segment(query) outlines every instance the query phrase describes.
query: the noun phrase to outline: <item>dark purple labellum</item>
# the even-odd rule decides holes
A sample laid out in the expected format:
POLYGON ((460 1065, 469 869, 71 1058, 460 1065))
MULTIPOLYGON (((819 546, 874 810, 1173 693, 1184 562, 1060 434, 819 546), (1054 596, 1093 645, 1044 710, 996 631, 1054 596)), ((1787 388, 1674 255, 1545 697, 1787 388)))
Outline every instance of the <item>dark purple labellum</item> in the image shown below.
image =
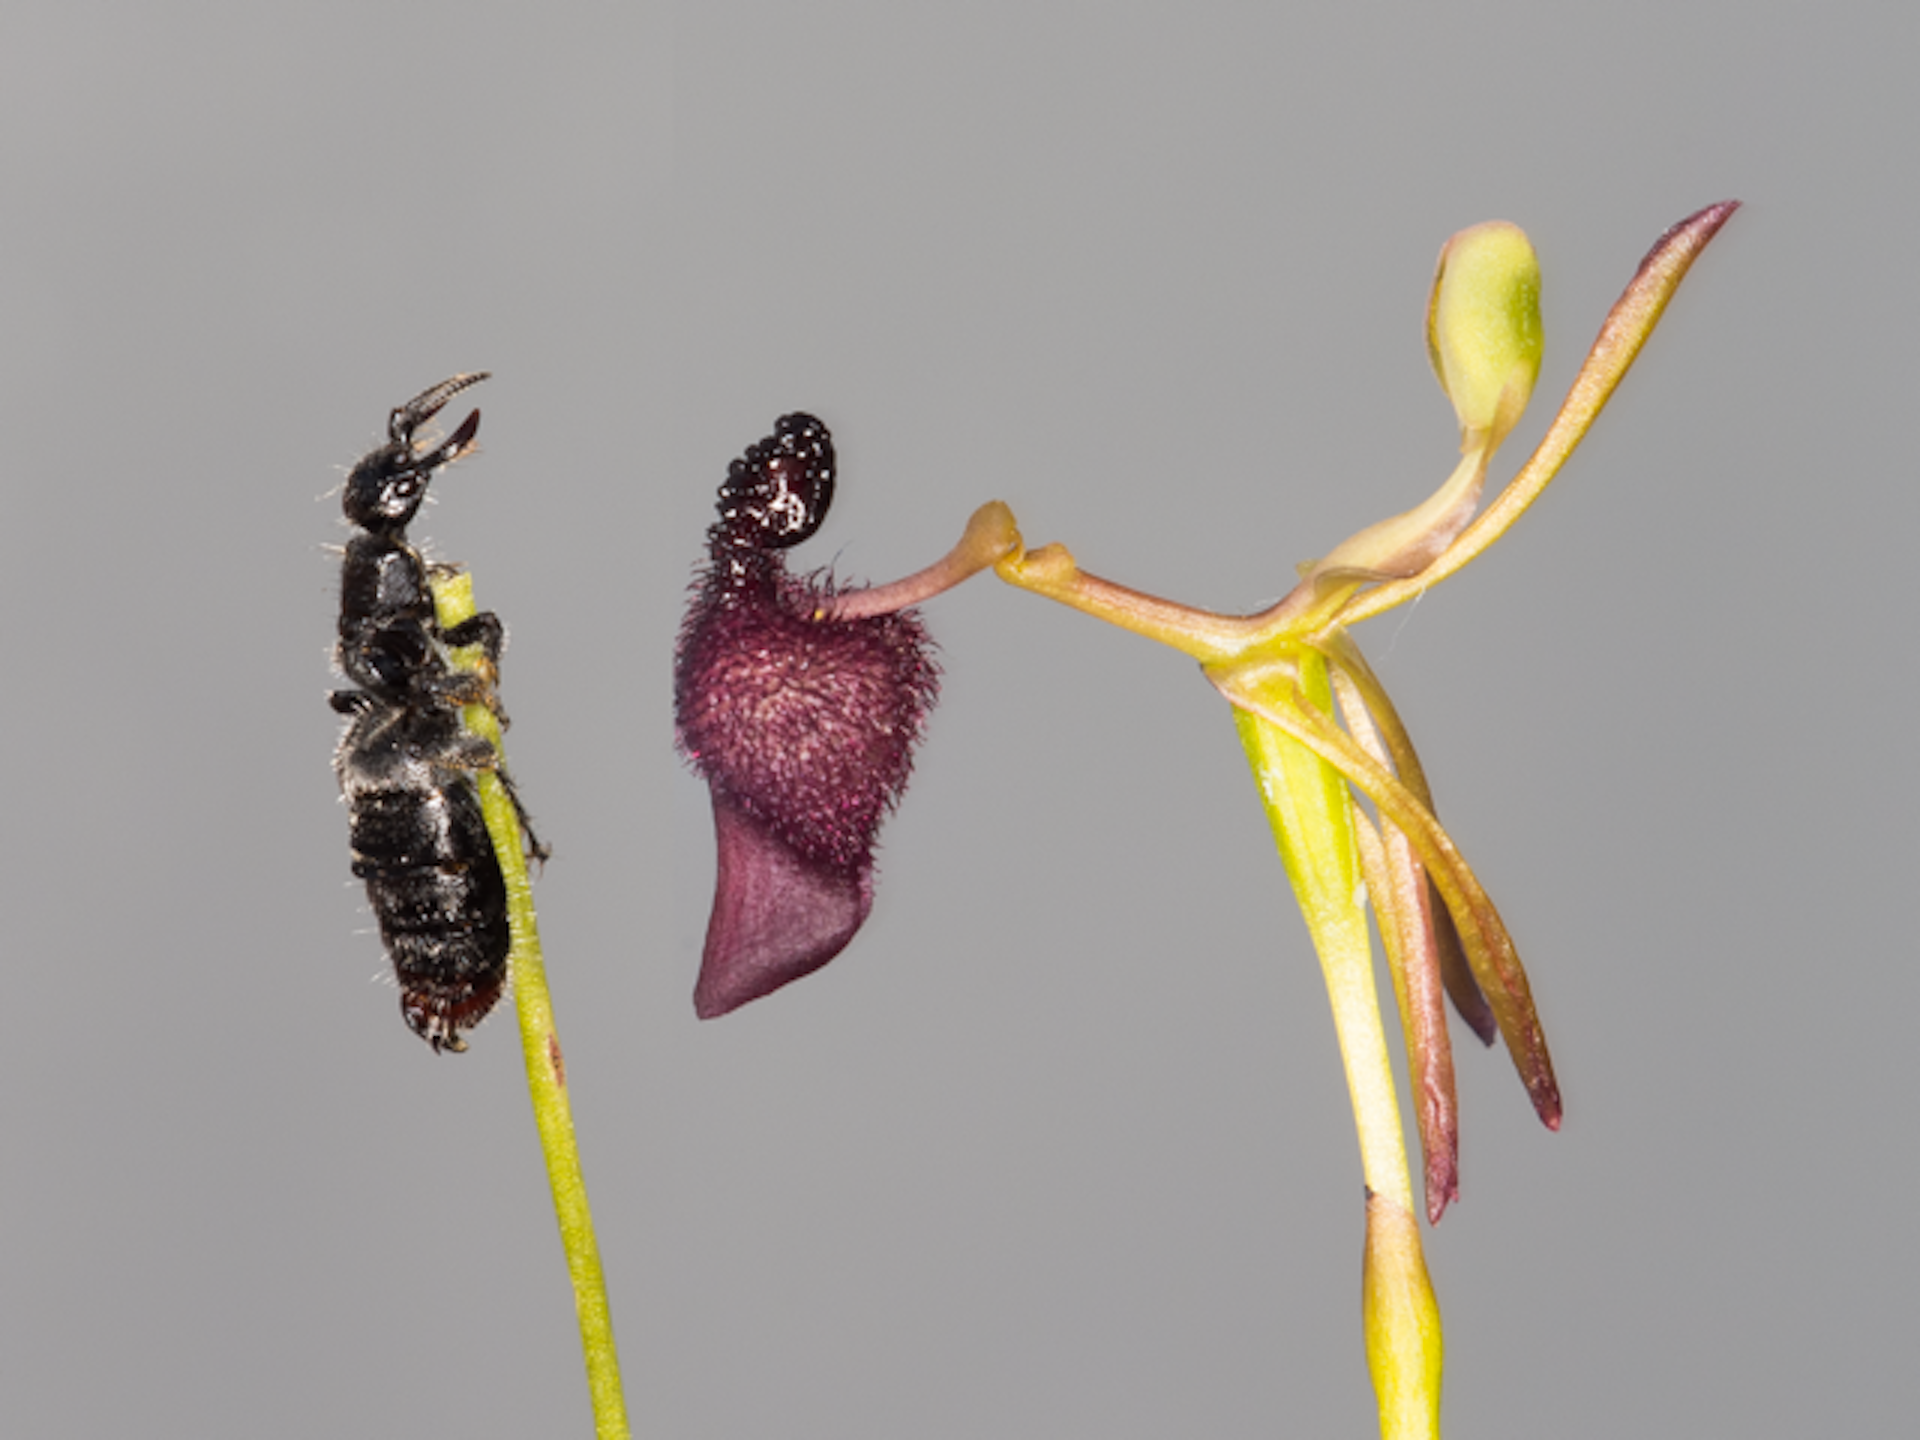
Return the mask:
POLYGON ((710 559, 699 578, 679 642, 676 666, 676 719, 679 745, 711 788, 718 848, 718 881, 694 1003, 702 1019, 721 1015, 821 967, 849 943, 871 907, 874 844, 879 827, 905 788, 916 743, 938 688, 927 633, 910 611, 839 621, 813 618, 832 590, 830 578, 788 576, 781 551, 816 531, 833 496, 834 455, 828 430, 810 415, 790 415, 731 467, 709 537, 710 559))
POLYGON ((707 941, 693 1000, 698 1018, 715 1018, 820 968, 850 942, 871 909, 872 869, 870 862, 850 870, 810 863, 796 850, 780 841, 743 809, 723 798, 717 788, 713 792, 714 825, 718 847, 718 876, 707 941))

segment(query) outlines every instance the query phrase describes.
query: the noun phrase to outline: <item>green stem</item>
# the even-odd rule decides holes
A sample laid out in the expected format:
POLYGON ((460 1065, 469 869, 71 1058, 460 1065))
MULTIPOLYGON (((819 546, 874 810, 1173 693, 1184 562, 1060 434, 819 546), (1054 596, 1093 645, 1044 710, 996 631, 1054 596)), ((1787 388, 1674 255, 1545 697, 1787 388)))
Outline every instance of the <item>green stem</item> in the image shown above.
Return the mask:
MULTIPOLYGON (((1361 891, 1361 877, 1346 780, 1333 767, 1260 715, 1236 707, 1234 718, 1253 768, 1276 841, 1323 968, 1354 1110, 1366 1187, 1412 1212, 1413 1200, 1402 1127, 1373 970, 1373 959, 1361 891)), ((1300 684, 1309 696, 1331 703, 1324 661, 1310 654, 1301 668, 1300 684)))
MULTIPOLYGON (((1326 760, 1260 713, 1235 706, 1235 722, 1253 768, 1273 832, 1323 968, 1355 1116, 1367 1196, 1366 1241, 1363 1258, 1363 1325, 1383 1440, 1438 1440, 1443 1351, 1440 1313, 1423 1258, 1402 1126, 1373 970, 1354 812, 1345 777, 1326 760)), ((1286 686, 1324 713, 1332 706, 1326 658, 1306 651, 1286 686)))
MULTIPOLYGON (((598 1440, 629 1440, 631 1432, 626 1415, 610 1309, 571 1114, 563 1057, 547 986, 518 811, 497 773, 481 772, 478 782, 485 818, 506 885, 512 941, 509 964, 531 1100, 574 1294, 598 1440)), ((432 586, 439 623, 447 628, 475 613, 470 574, 435 576, 432 586)), ((463 713, 466 726, 489 741, 505 763, 497 717, 483 705, 469 705, 463 713)))

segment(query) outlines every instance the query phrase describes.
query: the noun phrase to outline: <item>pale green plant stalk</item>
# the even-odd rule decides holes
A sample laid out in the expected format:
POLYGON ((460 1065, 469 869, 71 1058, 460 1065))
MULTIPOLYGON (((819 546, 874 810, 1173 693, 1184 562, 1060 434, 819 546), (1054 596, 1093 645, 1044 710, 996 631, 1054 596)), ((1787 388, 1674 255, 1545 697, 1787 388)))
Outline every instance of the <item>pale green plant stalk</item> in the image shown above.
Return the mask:
MULTIPOLYGON (((564 1061, 546 981, 519 816, 498 775, 482 771, 477 778, 485 820, 501 869, 508 897, 511 944, 508 963, 535 1122, 539 1134, 575 1300, 598 1440, 630 1440, 611 1314, 571 1114, 564 1061)), ((448 629, 476 613, 470 573, 440 573, 430 580, 439 624, 448 629)), ((498 718, 482 704, 464 706, 463 723, 489 742, 505 764, 498 718)), ((477 656, 454 652, 454 662, 462 668, 475 668, 477 656)))
MULTIPOLYGON (((1379 1405, 1382 1435, 1390 1440, 1425 1440, 1439 1435, 1440 1385, 1444 1353, 1440 1313, 1423 1258, 1395 1083, 1379 1006, 1366 911, 1367 881, 1378 865, 1363 861, 1365 818, 1355 814, 1340 772, 1258 716, 1236 708, 1234 721, 1248 755, 1278 848, 1321 964, 1330 1000, 1356 1124, 1367 1200, 1366 1244, 1363 1267, 1363 1306, 1369 1365, 1379 1405)), ((1317 707, 1330 710, 1332 693, 1325 663, 1315 657, 1302 666, 1302 688, 1317 707)))

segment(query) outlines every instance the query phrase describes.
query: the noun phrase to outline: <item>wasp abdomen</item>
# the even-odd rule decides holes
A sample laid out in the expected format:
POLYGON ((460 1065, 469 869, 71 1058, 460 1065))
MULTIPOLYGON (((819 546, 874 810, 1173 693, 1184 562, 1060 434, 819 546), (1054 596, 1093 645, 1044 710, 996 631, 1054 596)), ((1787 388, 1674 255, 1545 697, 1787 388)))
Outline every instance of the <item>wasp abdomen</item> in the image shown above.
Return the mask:
POLYGON ((401 991, 401 1008, 408 1025, 435 1049, 464 1050, 460 1032, 477 1024, 497 1002, 504 988, 510 939, 505 882, 485 823, 472 771, 490 767, 495 757, 486 743, 461 731, 452 707, 395 707, 365 703, 343 738, 336 763, 349 807, 353 874, 363 880, 401 991))

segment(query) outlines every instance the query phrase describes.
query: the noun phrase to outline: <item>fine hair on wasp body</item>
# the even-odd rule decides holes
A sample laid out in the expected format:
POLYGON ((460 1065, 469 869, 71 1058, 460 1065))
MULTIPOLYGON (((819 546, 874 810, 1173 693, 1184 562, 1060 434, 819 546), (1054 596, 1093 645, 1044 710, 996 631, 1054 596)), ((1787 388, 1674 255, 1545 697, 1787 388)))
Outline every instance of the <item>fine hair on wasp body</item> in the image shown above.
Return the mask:
POLYGON ((455 395, 488 377, 480 372, 455 375, 392 410, 387 441, 358 460, 343 487, 343 513, 355 530, 344 549, 336 664, 355 688, 332 691, 330 705, 348 720, 333 761, 349 814, 352 873, 364 881, 400 991, 401 1012, 409 1027, 436 1051, 466 1049, 462 1032, 480 1023, 505 989, 510 938, 505 882, 482 812, 475 776, 485 769, 498 774, 516 808, 529 856, 547 858, 493 745, 463 727, 460 706, 481 703, 506 723, 495 694, 506 631, 496 615, 483 611, 450 628, 438 625, 429 581, 433 570, 405 534, 435 473, 473 451, 481 417, 476 408, 439 444, 416 443, 415 436, 455 395), (459 646, 477 646, 484 661, 477 672, 455 669, 445 652, 459 646))

